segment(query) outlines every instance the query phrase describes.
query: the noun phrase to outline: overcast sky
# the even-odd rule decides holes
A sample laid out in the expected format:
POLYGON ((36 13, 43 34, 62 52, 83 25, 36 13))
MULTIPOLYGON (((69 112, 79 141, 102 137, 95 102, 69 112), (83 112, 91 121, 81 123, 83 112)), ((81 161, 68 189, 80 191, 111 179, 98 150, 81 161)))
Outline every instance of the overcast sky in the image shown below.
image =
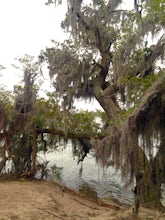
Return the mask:
POLYGON ((15 73, 18 71, 12 69, 11 64, 15 63, 14 62, 14 58, 20 57, 26 54, 37 56, 41 50, 46 48, 44 47, 51 45, 51 39, 55 40, 60 41, 64 39, 64 35, 60 27, 60 24, 65 15, 66 9, 66 4, 64 4, 55 8, 54 6, 46 6, 45 4, 46 0, 0 0, 0 64, 7 68, 0 73, 3 74, 3 78, 1 78, 1 84, 3 83, 7 85, 11 89, 14 81, 18 78, 15 73))

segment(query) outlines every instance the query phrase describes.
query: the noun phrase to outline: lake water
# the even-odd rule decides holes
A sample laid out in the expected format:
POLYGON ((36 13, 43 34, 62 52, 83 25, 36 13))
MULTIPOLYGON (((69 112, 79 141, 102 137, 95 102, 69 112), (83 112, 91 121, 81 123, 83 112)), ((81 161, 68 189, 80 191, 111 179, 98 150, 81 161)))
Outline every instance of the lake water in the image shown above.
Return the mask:
MULTIPOLYGON (((61 174, 61 181, 68 187, 72 189, 79 190, 84 183, 96 191, 98 197, 102 199, 108 203, 113 200, 116 201, 116 200, 124 205, 132 205, 134 198, 133 190, 133 185, 126 189, 120 177, 120 172, 116 172, 116 170, 112 167, 105 170, 96 164, 95 159, 90 155, 85 158, 82 164, 77 165, 77 157, 74 158, 71 144, 67 144, 67 146, 63 147, 59 147, 58 150, 49 149, 45 155, 42 153, 38 153, 39 160, 49 161, 48 166, 49 170, 55 163, 59 167, 63 167, 61 174), (82 174, 80 175, 81 170, 82 174)), ((49 179, 53 179, 53 175, 49 175, 49 179)))

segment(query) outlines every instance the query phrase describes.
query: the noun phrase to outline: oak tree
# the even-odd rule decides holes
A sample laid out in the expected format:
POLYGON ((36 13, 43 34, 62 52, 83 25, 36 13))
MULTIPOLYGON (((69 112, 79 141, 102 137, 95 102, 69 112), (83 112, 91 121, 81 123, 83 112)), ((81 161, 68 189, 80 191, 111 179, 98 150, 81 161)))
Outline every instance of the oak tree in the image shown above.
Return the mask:
MULTIPOLYGON (((55 46, 46 50, 41 56, 42 60, 47 60, 49 64, 49 72, 55 87, 56 93, 63 101, 64 106, 66 110, 71 109, 73 103, 76 98, 94 98, 99 102, 107 116, 105 128, 101 136, 91 141, 97 157, 102 165, 114 164, 116 168, 121 170, 123 178, 128 183, 136 179, 136 194, 137 208, 139 201, 144 205, 156 208, 163 208, 160 202, 161 192, 161 188, 165 181, 165 112, 165 78, 164 59, 165 37, 164 29, 165 27, 165 7, 164 0, 150 0, 134 1, 134 7, 131 11, 122 9, 122 0, 93 0, 88 2, 81 0, 68 0, 68 9, 65 19, 61 24, 62 28, 66 31, 70 33, 70 38, 62 43, 55 43, 55 46)), ((50 1, 47 3, 53 3, 58 4, 58 1, 50 1)))

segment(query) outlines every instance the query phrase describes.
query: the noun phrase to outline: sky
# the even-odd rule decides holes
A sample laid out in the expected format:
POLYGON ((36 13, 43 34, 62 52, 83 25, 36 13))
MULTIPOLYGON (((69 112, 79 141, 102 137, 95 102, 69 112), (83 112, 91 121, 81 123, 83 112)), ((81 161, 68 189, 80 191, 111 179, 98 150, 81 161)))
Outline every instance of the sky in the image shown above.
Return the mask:
POLYGON ((11 65, 16 62, 14 58, 22 57, 25 53, 33 56, 38 56, 41 49, 42 50, 51 45, 51 40, 62 41, 65 37, 60 27, 61 22, 65 16, 66 8, 66 4, 57 7, 45 5, 46 0, 10 0, 6 1, 4 0, 0 0, 0 64, 7 68, 0 73, 4 76, 0 78, 2 84, 6 84, 7 88, 12 89, 13 83, 18 81, 17 70, 13 69, 11 65))

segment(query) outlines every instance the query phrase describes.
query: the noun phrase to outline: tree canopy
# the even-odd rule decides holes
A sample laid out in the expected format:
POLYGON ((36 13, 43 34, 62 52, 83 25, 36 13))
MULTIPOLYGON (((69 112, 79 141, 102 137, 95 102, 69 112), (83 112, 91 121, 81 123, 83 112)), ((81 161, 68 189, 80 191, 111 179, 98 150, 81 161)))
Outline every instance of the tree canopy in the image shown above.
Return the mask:
POLYGON ((91 112, 84 112, 73 109, 66 118, 65 113, 57 101, 55 94, 50 92, 47 93, 47 98, 38 97, 38 87, 37 83, 40 73, 40 64, 38 61, 34 61, 34 58, 26 54, 24 57, 18 59, 20 65, 16 67, 22 70, 23 76, 21 85, 16 85, 14 88, 14 93, 4 90, 6 89, 1 88, 0 97, 0 147, 1 145, 0 155, 1 159, 0 164, 0 178, 18 178, 22 176, 29 177, 27 178, 34 177, 39 170, 42 178, 47 175, 46 169, 47 169, 46 164, 42 164, 38 159, 37 154, 40 151, 46 152, 50 146, 57 147, 62 140, 66 142, 71 139, 75 149, 77 149, 78 162, 82 161, 90 149, 89 139, 100 133, 97 131, 98 125, 95 121, 95 115, 91 112), (10 164, 9 169, 6 167, 10 164), (68 123, 66 124, 66 119, 68 123))
MULTIPOLYGON (((165 29, 165 5, 163 0, 152 0, 134 1, 134 9, 130 10, 122 10, 122 0, 114 1, 94 0, 89 3, 82 0, 68 0, 68 9, 65 20, 61 24, 62 28, 71 34, 70 39, 61 44, 55 43, 54 47, 48 49, 40 55, 49 63, 49 72, 54 84, 57 95, 62 99, 66 109, 70 109, 75 98, 94 98, 99 102, 106 114, 107 118, 104 134, 101 138, 96 138, 92 143, 99 161, 105 166, 112 164, 121 169, 123 177, 129 182, 136 178, 138 201, 149 204, 149 195, 153 195, 149 205, 160 207, 160 189, 165 180, 165 164, 163 159, 165 142, 164 136, 165 126, 165 103, 164 95, 165 89, 164 60, 165 38, 164 27, 165 29)), ((57 4, 58 0, 53 2, 57 4)))

